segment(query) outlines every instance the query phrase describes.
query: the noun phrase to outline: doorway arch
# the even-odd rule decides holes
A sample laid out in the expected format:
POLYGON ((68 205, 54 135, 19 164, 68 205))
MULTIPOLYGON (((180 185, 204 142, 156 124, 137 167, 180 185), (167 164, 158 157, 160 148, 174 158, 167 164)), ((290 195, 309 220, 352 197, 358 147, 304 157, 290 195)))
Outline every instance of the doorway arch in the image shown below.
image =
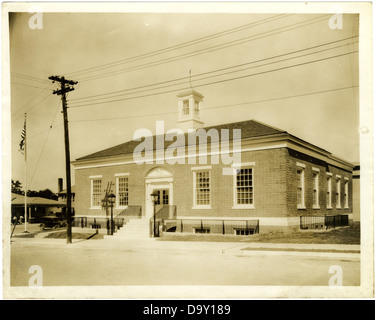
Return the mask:
POLYGON ((152 169, 146 174, 145 179, 145 186, 146 198, 145 196, 146 201, 145 206, 146 210, 145 214, 146 218, 151 218, 153 214, 153 206, 151 194, 157 190, 168 190, 169 200, 169 205, 173 205, 173 175, 167 170, 161 167, 157 167, 152 169))

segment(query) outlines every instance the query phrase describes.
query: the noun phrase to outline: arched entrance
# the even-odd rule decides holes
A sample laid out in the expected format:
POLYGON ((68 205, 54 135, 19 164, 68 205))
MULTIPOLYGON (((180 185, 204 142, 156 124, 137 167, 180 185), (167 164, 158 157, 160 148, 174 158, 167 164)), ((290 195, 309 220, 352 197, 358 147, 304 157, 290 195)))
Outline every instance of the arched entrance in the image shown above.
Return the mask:
POLYGON ((160 204, 173 205, 173 178, 172 174, 168 171, 160 167, 156 167, 148 172, 145 177, 146 193, 146 205, 145 203, 146 213, 145 211, 146 218, 152 217, 153 213, 153 205, 151 195, 156 190, 160 195, 160 204))

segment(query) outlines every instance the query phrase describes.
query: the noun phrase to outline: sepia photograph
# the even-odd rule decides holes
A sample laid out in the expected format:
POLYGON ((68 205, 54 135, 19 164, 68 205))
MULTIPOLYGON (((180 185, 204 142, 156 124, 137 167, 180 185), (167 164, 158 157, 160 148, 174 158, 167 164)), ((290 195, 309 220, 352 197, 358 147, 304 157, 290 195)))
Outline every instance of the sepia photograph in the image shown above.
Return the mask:
MULTIPOLYGON (((196 2, 73 3, 2 3, 2 100, 3 168, 2 185, 3 283, 4 299, 149 299, 374 298, 372 39, 372 4, 363 2, 294 2, 290 3, 196 2)), ((230 314, 229 304, 206 310, 191 305, 183 310, 153 307, 142 309, 143 314, 230 314)))

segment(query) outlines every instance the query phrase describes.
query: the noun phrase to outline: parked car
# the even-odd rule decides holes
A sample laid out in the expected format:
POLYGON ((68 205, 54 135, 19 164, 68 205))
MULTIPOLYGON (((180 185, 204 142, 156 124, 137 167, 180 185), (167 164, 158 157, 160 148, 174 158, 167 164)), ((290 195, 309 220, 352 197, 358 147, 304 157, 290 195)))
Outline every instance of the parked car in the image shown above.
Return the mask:
POLYGON ((65 218, 60 214, 51 214, 53 215, 48 215, 41 218, 41 222, 40 227, 42 230, 51 229, 55 229, 59 228, 66 227, 67 223, 66 218, 65 218))

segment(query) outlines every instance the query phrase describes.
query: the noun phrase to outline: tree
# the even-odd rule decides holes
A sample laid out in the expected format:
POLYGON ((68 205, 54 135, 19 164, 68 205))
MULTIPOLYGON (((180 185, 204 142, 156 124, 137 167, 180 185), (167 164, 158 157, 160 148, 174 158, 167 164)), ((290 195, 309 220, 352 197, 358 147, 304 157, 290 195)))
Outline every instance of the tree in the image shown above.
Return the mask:
POLYGON ((22 189, 22 183, 18 180, 14 181, 12 178, 11 183, 11 192, 17 194, 24 195, 24 191, 22 189))
MULTIPOLYGON (((27 196, 30 197, 40 197, 48 199, 58 200, 58 196, 53 192, 49 189, 46 189, 37 191, 33 190, 27 190, 27 196)), ((18 180, 14 181, 12 178, 11 183, 11 192, 17 194, 24 195, 25 193, 22 187, 22 183, 18 180)))
POLYGON ((58 200, 58 196, 53 192, 49 189, 43 189, 45 190, 41 190, 38 192, 38 196, 44 198, 56 200, 58 200))
POLYGON ((49 189, 45 189, 43 190, 36 191, 34 190, 28 190, 27 192, 27 196, 30 197, 39 197, 49 199, 57 200, 58 198, 58 196, 49 189))

